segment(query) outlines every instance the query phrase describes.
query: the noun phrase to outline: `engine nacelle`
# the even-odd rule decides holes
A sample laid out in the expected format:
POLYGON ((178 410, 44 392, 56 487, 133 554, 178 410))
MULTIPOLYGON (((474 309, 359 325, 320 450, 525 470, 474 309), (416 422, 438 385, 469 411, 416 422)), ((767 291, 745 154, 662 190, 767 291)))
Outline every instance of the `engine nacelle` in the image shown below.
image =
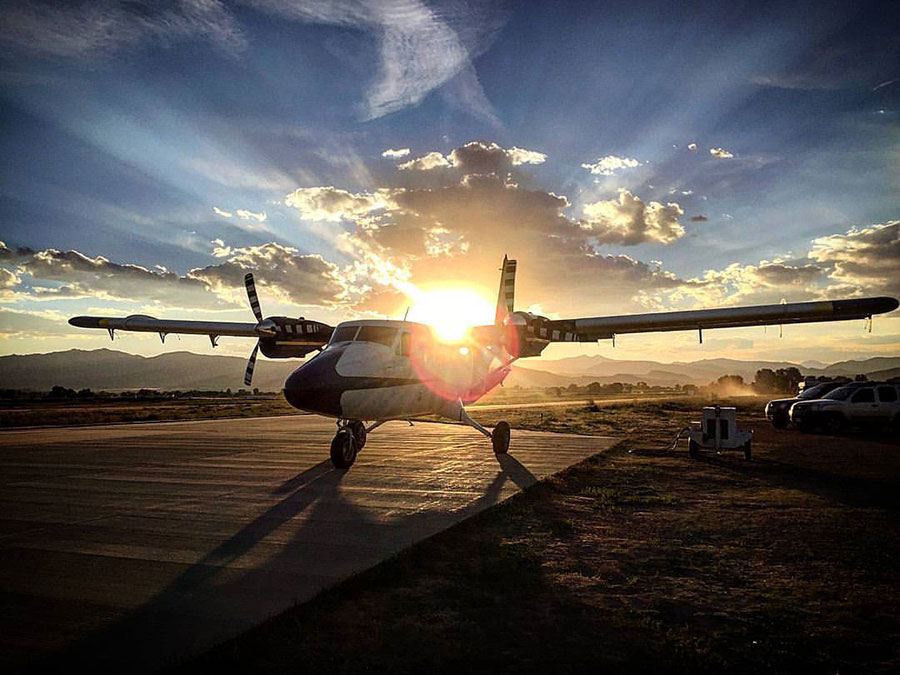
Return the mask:
POLYGON ((547 332, 541 330, 545 323, 550 323, 548 318, 523 311, 516 311, 511 315, 508 323, 516 328, 518 353, 519 358, 539 356, 550 342, 546 336, 547 332))
POLYGON ((276 326, 276 334, 271 337, 264 337, 259 339, 260 349, 267 358, 297 358, 305 356, 311 352, 322 348, 329 340, 335 328, 321 322, 308 320, 302 317, 298 318, 280 317, 268 317, 276 326))

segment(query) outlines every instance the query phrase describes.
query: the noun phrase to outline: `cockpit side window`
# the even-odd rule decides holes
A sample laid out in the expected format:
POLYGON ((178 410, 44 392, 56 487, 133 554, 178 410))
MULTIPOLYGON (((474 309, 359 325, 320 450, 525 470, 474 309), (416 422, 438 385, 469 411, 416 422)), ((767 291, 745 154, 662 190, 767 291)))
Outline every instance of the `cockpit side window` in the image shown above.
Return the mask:
POLYGON ((411 352, 411 336, 409 332, 404 331, 401 335, 399 350, 400 355, 405 356, 410 356, 411 352))
POLYGON ((358 341, 371 342, 389 346, 393 346, 398 329, 389 327, 364 325, 360 329, 356 339, 358 341))
POLYGON ((336 328, 331 337, 330 344, 334 344, 340 342, 353 341, 356 336, 359 326, 352 326, 340 326, 336 328))

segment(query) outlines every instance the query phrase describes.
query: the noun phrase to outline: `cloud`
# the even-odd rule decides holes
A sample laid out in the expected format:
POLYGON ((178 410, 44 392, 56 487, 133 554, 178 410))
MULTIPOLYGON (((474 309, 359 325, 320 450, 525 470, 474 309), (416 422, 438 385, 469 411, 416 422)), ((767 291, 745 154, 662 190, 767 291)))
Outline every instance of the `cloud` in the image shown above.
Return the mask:
POLYGON ((237 216, 244 220, 253 220, 257 222, 261 223, 267 220, 267 215, 265 212, 257 213, 243 209, 237 209, 236 212, 237 216))
POLYGON ((473 141, 451 151, 448 157, 450 163, 464 174, 501 174, 507 172, 513 167, 525 164, 538 164, 545 161, 546 155, 536 151, 514 147, 507 149, 494 142, 478 141, 473 141))
POLYGON ((58 312, 52 311, 34 311, 13 309, 6 307, 0 307, 0 338, 7 339, 15 337, 44 338, 50 336, 70 335, 76 332, 67 323, 68 317, 58 312))
POLYGON ((671 298, 676 301, 688 298, 702 306, 711 306, 741 304, 774 304, 782 300, 797 301, 824 298, 823 283, 827 281, 827 270, 820 266, 802 261, 775 260, 746 265, 734 263, 721 270, 706 270, 693 286, 676 289, 671 298))
POLYGON ((593 174, 597 175, 612 176, 618 171, 623 169, 639 167, 642 163, 635 159, 613 156, 615 155, 607 155, 599 159, 593 163, 583 163, 581 167, 587 169, 593 174))
POLYGON ((32 300, 53 300, 67 298, 94 298, 131 301, 164 309, 174 308, 211 310, 243 305, 243 274, 253 270, 259 284, 272 292, 278 299, 300 305, 327 306, 338 302, 345 292, 334 265, 315 255, 305 255, 292 248, 273 243, 253 247, 237 248, 225 247, 223 240, 214 240, 214 256, 225 259, 221 263, 192 269, 183 277, 162 267, 150 269, 138 265, 115 263, 101 256, 93 258, 76 251, 17 249, 13 251, 0 243, 0 277, 16 286, 28 286, 18 294, 32 300))
POLYGON ((687 149, 690 151, 697 151, 698 147, 697 143, 693 142, 692 142, 687 145, 687 149))
POLYGON ((524 149, 516 147, 512 147, 507 152, 509 158, 512 165, 516 166, 524 164, 542 164, 546 159, 547 155, 536 151, 524 149))
POLYGON ((398 159, 406 156, 410 154, 410 148, 404 148, 400 149, 387 149, 383 152, 381 154, 382 157, 392 159, 398 159))
POLYGON ((706 305, 721 304, 755 304, 776 303, 782 300, 796 301, 879 295, 900 296, 900 277, 896 274, 900 266, 900 220, 861 228, 853 228, 842 234, 827 235, 813 240, 811 249, 802 256, 746 265, 735 263, 723 269, 707 271, 691 285, 677 288, 670 297, 675 301, 686 299, 706 305))
POLYGON ((684 213, 680 206, 673 202, 665 204, 653 201, 646 203, 626 189, 621 188, 617 199, 586 204, 583 208, 587 221, 584 225, 601 244, 615 243, 625 245, 634 245, 647 242, 670 243, 683 236, 684 228, 678 223, 678 217, 684 213))
POLYGON ((729 159, 734 157, 733 153, 730 152, 722 148, 713 148, 709 150, 710 155, 718 159, 729 159))
POLYGON ((900 219, 859 229, 853 228, 844 233, 820 237, 813 241, 809 257, 821 264, 827 265, 832 269, 831 278, 854 293, 900 295, 900 219))
MULTIPOLYGON (((683 231, 674 219, 681 213, 678 205, 645 204, 632 196, 632 206, 641 206, 641 213, 629 215, 641 232, 617 232, 599 222, 592 224, 565 216, 570 203, 565 196, 539 189, 527 189, 521 186, 531 180, 511 180, 509 173, 520 170, 515 153, 493 142, 475 141, 441 156, 450 161, 452 170, 436 172, 428 187, 391 187, 384 210, 345 219, 355 224, 355 229, 342 235, 343 251, 353 259, 366 261, 355 276, 345 272, 348 283, 359 289, 368 284, 375 289, 387 280, 394 289, 403 289, 411 282, 424 286, 459 281, 459 270, 466 270, 466 282, 495 287, 494 271, 503 254, 515 255, 528 274, 520 277, 520 291, 528 302, 541 302, 557 312, 583 312, 577 299, 589 293, 595 311, 634 311, 660 305, 657 295, 691 283, 656 266, 626 256, 604 255, 593 248, 598 241, 666 240, 680 236, 683 231)), ((391 314, 403 308, 387 305, 395 295, 388 293, 377 296, 374 290, 365 308, 391 314)))
POLYGON ((35 2, 10 3, 0 10, 0 18, 4 27, 0 39, 10 48, 19 52, 42 57, 83 58, 103 58, 123 49, 149 46, 166 47, 176 43, 204 40, 229 53, 241 52, 246 46, 246 41, 233 15, 218 0, 183 0, 179 2, 130 2, 123 0, 110 0, 106 2, 67 3, 35 2))
POLYGON ((447 167, 451 166, 451 162, 439 152, 433 151, 421 157, 415 158, 399 165, 397 168, 401 170, 424 171, 428 171, 437 168, 447 167))
POLYGON ((197 280, 180 276, 161 267, 150 269, 139 265, 114 263, 101 256, 91 257, 74 250, 60 251, 55 249, 35 250, 27 248, 10 249, 2 245, 0 249, 0 266, 12 271, 31 287, 26 291, 29 298, 48 300, 67 298, 93 297, 123 299, 139 298, 143 301, 177 307, 211 306, 216 304, 216 298, 208 295, 206 286, 197 280))
POLYGON ((296 249, 272 242, 264 245, 230 249, 228 260, 223 263, 190 270, 187 277, 206 284, 212 292, 224 297, 231 297, 238 303, 243 297, 244 275, 249 271, 253 271, 258 290, 274 296, 281 301, 308 306, 330 306, 337 302, 345 291, 340 281, 338 267, 318 255, 300 254, 296 249))
POLYGON ((483 119, 495 122, 494 114, 471 64, 471 58, 488 47, 501 24, 502 16, 488 3, 481 7, 467 3, 458 6, 450 5, 435 9, 417 0, 395 0, 391 2, 364 1, 339 3, 321 0, 299 3, 292 0, 247 0, 254 8, 291 20, 363 28, 373 31, 379 43, 380 62, 378 72, 366 93, 365 119, 374 119, 420 103, 431 92, 445 85, 453 86, 455 101, 471 113, 483 119))
POLYGON ((231 247, 225 245, 224 241, 221 239, 215 239, 210 242, 213 245, 212 254, 215 258, 224 258, 230 256, 233 250, 231 247))
POLYGON ((233 214, 230 212, 219 208, 215 206, 213 206, 214 213, 222 217, 227 218, 231 218, 233 214))
POLYGON ((310 220, 337 222, 343 220, 351 220, 391 206, 391 191, 386 189, 380 190, 373 193, 354 193, 330 186, 299 188, 285 197, 284 203, 299 210, 302 218, 310 220))
POLYGON ((697 215, 691 217, 691 222, 704 222, 709 221, 707 217, 703 215, 697 215))

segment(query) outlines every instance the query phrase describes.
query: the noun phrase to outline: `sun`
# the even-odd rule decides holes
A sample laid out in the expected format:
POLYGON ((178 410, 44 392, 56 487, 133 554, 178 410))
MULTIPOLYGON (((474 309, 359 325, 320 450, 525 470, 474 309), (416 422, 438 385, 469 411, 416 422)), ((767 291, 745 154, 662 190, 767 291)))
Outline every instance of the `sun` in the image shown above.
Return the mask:
POLYGON ((455 288, 419 289, 409 313, 409 320, 427 324, 432 326, 438 338, 447 342, 458 342, 464 340, 470 327, 481 325, 488 325, 493 322, 495 307, 482 293, 473 288, 455 288))

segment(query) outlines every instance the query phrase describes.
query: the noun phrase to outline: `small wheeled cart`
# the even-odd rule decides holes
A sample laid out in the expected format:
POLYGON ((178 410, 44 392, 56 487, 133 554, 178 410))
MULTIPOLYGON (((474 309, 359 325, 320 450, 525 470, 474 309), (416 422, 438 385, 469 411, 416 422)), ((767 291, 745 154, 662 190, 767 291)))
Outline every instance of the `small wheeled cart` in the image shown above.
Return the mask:
POLYGON ((751 442, 753 435, 753 431, 742 431, 737 428, 736 419, 736 407, 722 407, 717 405, 702 408, 702 422, 691 422, 689 433, 689 455, 696 458, 700 449, 720 451, 725 450, 742 450, 746 459, 751 460, 751 442))

